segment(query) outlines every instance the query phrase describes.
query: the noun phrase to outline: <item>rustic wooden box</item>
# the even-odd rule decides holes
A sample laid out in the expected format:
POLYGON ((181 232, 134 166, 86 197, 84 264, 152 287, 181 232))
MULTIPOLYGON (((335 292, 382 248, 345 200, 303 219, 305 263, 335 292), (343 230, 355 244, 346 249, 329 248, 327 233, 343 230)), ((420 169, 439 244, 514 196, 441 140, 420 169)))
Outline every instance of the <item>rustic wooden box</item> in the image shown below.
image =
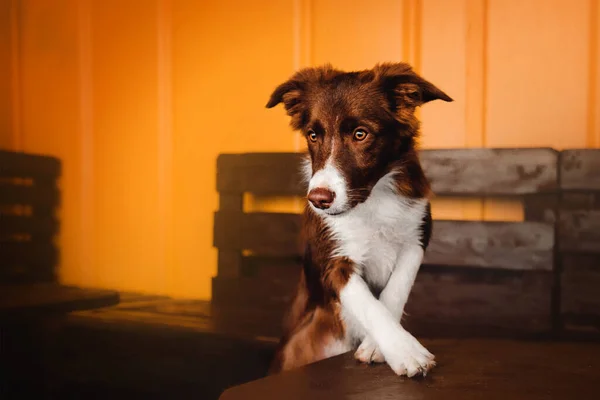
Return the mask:
POLYGON ((567 336, 583 334, 597 336, 600 332, 600 149, 575 149, 561 152, 559 163, 561 196, 559 201, 558 252, 560 271, 560 313, 562 325, 567 336))
POLYGON ((58 261, 58 251, 54 242, 54 237, 58 230, 58 222, 54 214, 59 204, 59 191, 57 187, 57 180, 60 174, 60 161, 52 157, 5 151, 0 151, 0 283, 25 282, 49 282, 54 280, 56 273, 55 268, 58 261))
MULTIPOLYGON (((419 334, 433 336, 503 336, 548 334, 552 327, 552 295, 555 282, 553 274, 554 236, 554 222, 544 218, 554 215, 558 188, 557 169, 558 153, 551 149, 470 149, 426 150, 421 152, 423 167, 437 196, 481 197, 520 197, 529 208, 525 215, 531 219, 521 222, 446 221, 435 220, 431 244, 409 300, 405 323, 419 334)), ((213 304, 247 308, 259 308, 282 314, 292 297, 300 273, 298 233, 300 228, 300 216, 296 214, 268 213, 244 213, 242 196, 247 192, 259 196, 305 196, 305 189, 299 179, 300 155, 295 153, 256 153, 252 154, 222 154, 217 161, 217 188, 220 194, 220 209, 215 215, 214 244, 219 250, 218 276, 213 279, 213 304)))

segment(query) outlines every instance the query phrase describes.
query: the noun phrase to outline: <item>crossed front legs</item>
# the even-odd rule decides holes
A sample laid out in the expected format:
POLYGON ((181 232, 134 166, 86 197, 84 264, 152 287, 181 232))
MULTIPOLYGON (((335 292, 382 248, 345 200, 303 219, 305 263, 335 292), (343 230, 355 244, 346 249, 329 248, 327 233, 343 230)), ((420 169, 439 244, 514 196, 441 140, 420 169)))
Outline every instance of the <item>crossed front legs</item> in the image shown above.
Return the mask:
POLYGON ((355 354, 356 359, 365 362, 387 362, 396 374, 412 377, 420 373, 425 374, 435 366, 434 356, 400 325, 400 321, 404 308, 423 258, 423 249, 419 246, 408 246, 400 255, 388 282, 381 294, 379 300, 373 296, 366 283, 358 274, 353 274, 340 292, 341 307, 360 324, 367 334, 355 354))

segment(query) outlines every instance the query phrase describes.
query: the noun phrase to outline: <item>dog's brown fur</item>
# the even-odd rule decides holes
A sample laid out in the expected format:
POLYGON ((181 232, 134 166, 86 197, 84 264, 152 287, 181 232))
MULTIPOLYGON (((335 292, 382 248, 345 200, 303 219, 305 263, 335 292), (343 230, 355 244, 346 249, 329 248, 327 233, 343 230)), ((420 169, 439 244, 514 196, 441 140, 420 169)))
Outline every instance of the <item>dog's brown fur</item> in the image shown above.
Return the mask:
MULTIPOLYGON (((396 184, 399 193, 409 198, 426 198, 430 193, 429 185, 419 163, 415 147, 419 131, 419 123, 415 115, 415 108, 429 101, 437 99, 451 101, 450 97, 415 73, 406 63, 380 64, 373 69, 356 72, 343 72, 328 66, 301 70, 288 81, 277 87, 267 105, 268 109, 282 102, 291 120, 291 127, 307 134, 316 133, 316 141, 306 140, 313 172, 321 169, 330 155, 332 145, 336 148, 336 160, 351 191, 349 198, 350 208, 364 202, 379 179, 392 170, 397 171, 396 184), (353 140, 353 133, 359 128, 369 132, 364 141, 353 140)), ((353 273, 352 259, 331 256, 335 245, 323 220, 308 206, 304 213, 303 238, 305 245, 304 264, 296 296, 284 324, 284 333, 270 372, 293 368, 325 358, 325 347, 344 338, 345 328, 340 316, 339 293, 353 273)))

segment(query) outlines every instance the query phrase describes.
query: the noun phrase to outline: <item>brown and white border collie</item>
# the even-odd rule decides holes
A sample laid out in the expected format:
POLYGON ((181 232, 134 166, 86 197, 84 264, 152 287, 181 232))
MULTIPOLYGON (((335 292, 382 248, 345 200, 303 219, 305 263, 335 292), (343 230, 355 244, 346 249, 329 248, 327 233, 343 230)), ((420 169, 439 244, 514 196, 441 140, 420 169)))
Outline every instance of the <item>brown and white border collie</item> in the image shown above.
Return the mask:
POLYGON ((428 198, 430 190, 415 150, 419 129, 415 108, 435 99, 453 101, 450 97, 414 72, 409 65, 402 63, 386 63, 359 72, 345 72, 326 66, 301 70, 275 89, 267 105, 269 109, 282 102, 291 120, 291 126, 306 136, 308 146, 305 173, 308 184, 307 206, 304 213, 303 236, 305 248, 302 272, 296 296, 284 324, 284 332, 271 369, 271 373, 294 368, 355 349, 355 358, 366 363, 386 361, 396 374, 410 376, 427 373, 435 364, 434 356, 401 326, 401 317, 430 237, 432 223, 428 198))

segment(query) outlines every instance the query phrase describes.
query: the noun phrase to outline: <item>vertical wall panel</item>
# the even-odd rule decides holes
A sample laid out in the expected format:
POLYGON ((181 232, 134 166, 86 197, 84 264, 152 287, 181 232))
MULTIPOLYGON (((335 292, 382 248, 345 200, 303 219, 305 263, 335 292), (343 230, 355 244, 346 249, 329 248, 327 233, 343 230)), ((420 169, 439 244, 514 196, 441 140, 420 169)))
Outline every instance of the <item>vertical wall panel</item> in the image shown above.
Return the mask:
POLYGON ((587 115, 588 63, 589 1, 551 0, 522 1, 518 0, 489 0, 489 52, 487 146, 550 146, 560 148, 586 146, 587 115))
POLYGON ((294 45, 293 2, 260 0, 254 2, 214 1, 199 2, 183 1, 173 3, 173 42, 174 168, 174 235, 175 250, 174 278, 178 295, 206 297, 210 292, 210 277, 216 273, 216 253, 212 246, 213 211, 217 209, 218 199, 215 189, 215 167, 217 155, 223 152, 268 151, 294 151, 294 137, 288 126, 288 118, 280 107, 268 110, 264 107, 273 89, 293 73, 294 45))
POLYGON ((94 268, 97 272, 96 279, 101 286, 140 291, 163 292, 162 263, 159 256, 158 208, 157 73, 157 52, 156 35, 157 29, 156 6, 148 7, 147 0, 94 0, 92 16, 94 135, 93 139, 94 183, 94 268))
POLYGON ((467 88, 465 31, 466 27, 466 0, 448 2, 443 0, 423 0, 422 25, 422 67, 420 73, 428 80, 436 85, 455 100, 451 103, 437 101, 424 105, 421 112, 423 136, 421 142, 423 148, 441 147, 446 148, 459 148, 465 146, 466 88, 467 88))
POLYGON ((372 67, 375 63, 385 61, 401 61, 403 54, 402 22, 403 18, 403 1, 389 0, 372 1, 358 0, 340 0, 320 1, 313 1, 313 43, 312 60, 315 65, 330 63, 341 69, 360 69, 372 67))
MULTIPOLYGON (((363 69, 383 61, 407 61, 456 100, 452 103, 434 102, 421 109, 424 148, 550 146, 558 148, 600 146, 599 8, 597 1, 537 0, 295 0, 244 2, 240 1, 144 0, 0 0, 0 57, 10 61, 0 64, 0 147, 52 154, 63 160, 61 227, 61 279, 68 283, 200 298, 210 297, 210 279, 216 271, 216 253, 212 245, 212 222, 219 199, 215 190, 215 162, 219 152, 296 151, 305 148, 304 140, 289 130, 287 117, 281 107, 271 110, 263 108, 272 90, 300 67, 329 62, 342 69, 363 69)), ((434 200, 434 214, 439 218, 522 219, 521 205, 515 201, 434 200)), ((248 199, 247 209, 299 210, 304 200, 276 199, 248 199)))
POLYGON ((79 258, 80 240, 78 228, 81 202, 79 198, 80 176, 80 164, 78 118, 79 111, 77 79, 77 36, 77 0, 59 0, 51 2, 42 2, 34 0, 21 0, 19 4, 18 23, 19 49, 19 93, 14 97, 18 98, 20 110, 17 114, 21 121, 14 121, 13 126, 14 143, 15 149, 44 154, 51 154, 60 158, 63 164, 63 170, 61 182, 61 231, 59 242, 61 251, 60 268, 59 272, 62 279, 70 283, 80 283, 80 269, 93 266, 82 266, 79 258))
POLYGON ((12 86, 12 59, 13 55, 12 46, 11 15, 11 1, 4 0, 0 2, 0 60, 4 60, 0 64, 0 149, 7 149, 12 147, 12 104, 11 100, 12 86))

